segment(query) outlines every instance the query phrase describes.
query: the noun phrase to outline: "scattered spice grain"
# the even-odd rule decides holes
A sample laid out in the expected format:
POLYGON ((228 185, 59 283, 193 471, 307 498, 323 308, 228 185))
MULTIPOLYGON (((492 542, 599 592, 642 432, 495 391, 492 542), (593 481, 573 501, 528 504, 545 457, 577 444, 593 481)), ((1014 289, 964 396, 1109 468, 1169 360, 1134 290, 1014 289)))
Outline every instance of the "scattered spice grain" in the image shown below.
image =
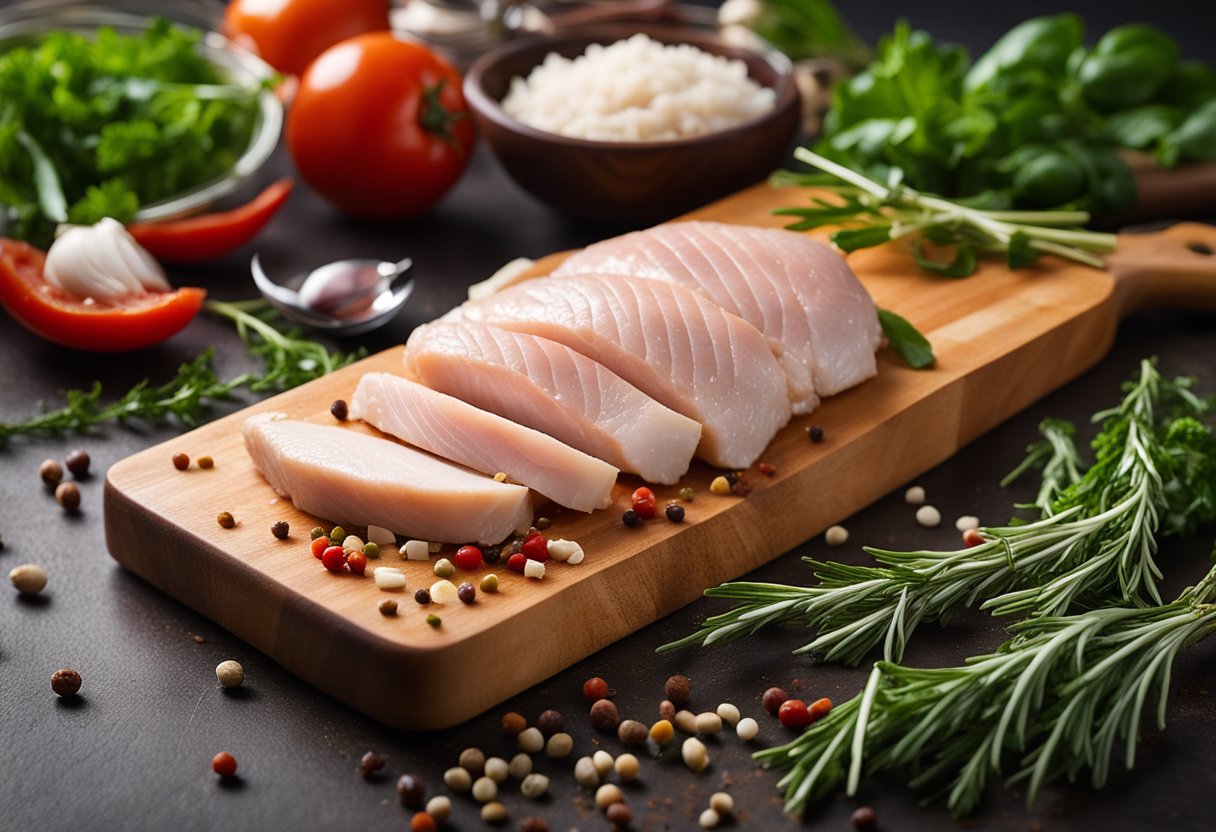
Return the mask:
POLYGON ((686 502, 692 502, 694 499, 694 490, 690 487, 685 487, 681 488, 680 495, 680 499, 686 502))
POLYGON ((535 521, 535 527, 540 531, 546 530, 551 526, 552 522, 549 517, 537 517, 535 521))
POLYGON ((684 741, 681 750, 681 756, 687 767, 695 773, 700 773, 708 766, 709 760, 706 746, 699 740, 694 737, 690 737, 684 741))
POLYGON ((517 743, 520 750, 530 754, 539 753, 545 746, 545 740, 539 729, 535 727, 528 727, 521 732, 517 738, 517 743))
POLYGON ((825 541, 828 546, 837 547, 845 544, 849 538, 849 532, 843 526, 837 525, 833 525, 828 528, 825 533, 825 541))
POLYGON ((218 664, 215 669, 215 674, 220 685, 225 688, 232 688, 242 686, 245 676, 245 672, 242 665, 238 662, 234 660, 227 660, 218 664))
POLYGON ((74 449, 65 457, 65 464, 67 468, 77 480, 88 476, 91 462, 89 454, 82 449, 74 449))
POLYGON ((715 792, 710 799, 710 808, 716 812, 721 816, 731 816, 734 812, 734 803, 733 798, 729 793, 723 792, 715 792))
POLYGON ((789 698, 788 694, 782 689, 778 687, 771 687, 766 690, 762 696, 762 705, 766 711, 773 715, 777 715, 779 709, 789 698))
POLYGON ((182 452, 178 452, 172 456, 171 461, 174 467, 175 468, 180 471, 184 471, 188 469, 190 464, 190 460, 188 455, 182 452))
POLYGON ((533 773, 526 776, 523 780, 520 787, 520 791, 526 798, 534 800, 541 798, 548 791, 550 780, 545 774, 533 773))
POLYGON ((330 404, 330 414, 338 421, 346 421, 349 414, 348 405, 346 401, 342 399, 337 399, 330 404))
POLYGON ((661 718, 673 722, 676 714, 676 706, 669 700, 661 700, 659 707, 659 714, 661 718))
POLYGON ((711 482, 710 490, 713 495, 724 496, 731 493, 731 485, 729 480, 724 476, 716 476, 711 482))
POLYGON ((579 758, 574 768, 574 775, 577 783, 582 786, 589 788, 597 788, 600 784, 600 774, 596 767, 592 758, 587 756, 579 758))
POLYGON ((601 749, 595 752, 592 757, 593 764, 598 774, 602 777, 608 776, 614 770, 614 759, 610 753, 605 750, 601 749))
POLYGON ((482 577, 479 585, 482 592, 487 593, 496 593, 499 588, 499 577, 495 574, 491 573, 482 577))
MULTIPOLYGON (((424 606, 429 605, 431 601, 429 590, 425 588, 419 588, 414 595, 414 599, 419 605, 424 606)), ((380 570, 376 570, 378 575, 380 570)))
POLYGON ((691 684, 688 677, 680 674, 676 674, 667 679, 664 687, 666 699, 677 705, 685 705, 689 700, 691 692, 691 684))
POLYGON ((34 564, 22 564, 12 569, 9 574, 10 581, 16 590, 23 595, 35 595, 41 592, 46 587, 48 580, 47 572, 41 567, 34 564))
POLYGON ((472 584, 467 582, 463 582, 457 588, 457 596, 462 603, 471 604, 475 603, 476 597, 476 590, 472 584))
POLYGON ((624 745, 632 747, 644 746, 650 732, 646 725, 636 720, 627 719, 619 723, 618 732, 618 738, 624 745))
POLYGON ((707 808, 699 814, 698 822, 701 827, 705 829, 714 829, 720 824, 721 820, 719 813, 712 808, 707 808))
POLYGON ((685 735, 691 736, 697 733, 696 722, 696 717, 691 711, 685 710, 681 710, 676 713, 674 721, 675 728, 685 735))
POLYGON ((73 482, 61 482, 55 489, 55 498, 59 505, 67 512, 74 512, 78 510, 81 502, 81 496, 78 486, 73 482))
POLYGON ((808 708, 803 700, 789 699, 780 706, 777 716, 784 727, 798 729, 807 727, 813 720, 808 708))
POLYGON ((665 508, 665 515, 668 520, 673 523, 682 523, 686 515, 685 509, 681 506, 675 503, 670 503, 665 508))
POLYGON ((426 618, 426 623, 433 628, 438 629, 442 623, 442 619, 438 615, 430 614, 426 618))
POLYGON ((520 832, 549 832, 550 827, 547 821, 537 816, 530 816, 521 820, 518 828, 520 832))
POLYGON ((221 751, 212 758, 211 765, 213 771, 223 779, 228 779, 235 776, 237 768, 237 760, 232 754, 226 751, 221 751))
POLYGON ((622 521, 625 526, 630 527, 639 527, 642 523, 642 519, 634 509, 630 508, 625 510, 622 514, 622 521))
POLYGON ((429 800, 426 805, 425 814, 430 815, 437 824, 443 824, 450 818, 452 811, 452 806, 451 799, 445 795, 437 795, 429 800))
POLYGON ((765 462, 758 463, 758 469, 761 473, 771 477, 775 475, 777 469, 772 465, 765 462))
POLYGON ((416 774, 406 773, 399 777, 396 784, 396 789, 403 805, 408 808, 415 809, 422 809, 424 805, 425 793, 425 787, 421 779, 416 774))
POLYGON ((622 802, 624 798, 623 794, 620 788, 614 784, 607 783, 600 786, 596 791, 595 800, 597 807, 605 811, 611 806, 622 802))
POLYGON ((410 828, 411 832, 436 832, 437 828, 437 821, 427 812, 423 811, 416 814, 410 819, 410 828))
POLYGON ((608 686, 605 680, 597 676, 588 679, 583 683, 582 690, 584 698, 588 701, 594 702, 607 697, 609 692, 608 686))
POLYGON ((491 824, 497 824, 505 822, 508 818, 508 810, 501 802, 493 801, 482 806, 480 813, 483 822, 491 824))
POLYGON ((610 699, 600 699, 591 706, 589 714, 592 726, 595 730, 606 733, 614 732, 620 724, 619 712, 616 705, 610 699))
POLYGON ((616 772, 623 782, 631 782, 638 777, 640 770, 640 763, 637 757, 630 753, 625 753, 617 757, 615 761, 614 766, 616 772))
POLYGON ((707 735, 721 733, 723 726, 723 720, 716 712, 704 712, 695 716, 695 721, 696 733, 707 735))
POLYGON ((466 770, 475 777, 483 774, 486 762, 486 756, 483 751, 475 747, 470 747, 463 750, 459 756, 458 762, 461 768, 466 770))
POLYGON ((59 463, 53 459, 46 459, 41 464, 39 470, 39 474, 42 481, 47 485, 53 487, 58 485, 63 477, 63 470, 59 463))
POLYGON ((904 496, 905 502, 910 505, 924 505, 926 498, 926 492, 924 488, 920 486, 912 486, 907 489, 904 496))
POLYGON ((739 710, 735 705, 728 703, 721 703, 716 710, 717 715, 726 723, 734 726, 740 721, 741 715, 739 710))
POLYGON ((71 697, 77 695, 82 683, 82 678, 78 672, 69 668, 64 668, 53 672, 51 679, 51 688, 58 697, 71 697))
POLYGON ((508 737, 518 737, 528 726, 525 718, 520 714, 516 712, 506 712, 501 719, 501 726, 503 734, 508 737))
POLYGON ((531 756, 521 751, 512 757, 508 767, 508 772, 509 776, 517 780, 521 780, 531 773, 533 768, 533 762, 531 756))
POLYGON ((290 529, 289 524, 285 521, 280 520, 274 523, 271 528, 272 535, 277 539, 281 540, 285 540, 289 537, 290 529))
POLYGON ((236 523, 233 515, 227 511, 222 511, 217 516, 217 522, 220 527, 226 529, 233 529, 236 523))
POLYGON ((553 734, 546 743, 545 752, 548 757, 558 759, 567 757, 573 751, 573 739, 571 735, 564 732, 553 734))
POLYGON ((606 811, 606 816, 609 821, 619 827, 627 827, 632 821, 632 814, 627 805, 621 800, 610 805, 606 811))
POLYGON ((372 751, 367 751, 361 758, 358 770, 361 777, 365 780, 369 780, 386 766, 388 760, 385 755, 372 751))
POLYGON ((547 709, 541 713, 537 719, 536 726, 547 739, 557 733, 564 731, 566 723, 562 714, 554 709, 547 709))
POLYGON ((197 464, 200 469, 208 470, 214 468, 214 459, 209 455, 203 455, 197 458, 197 464))
POLYGON ((962 541, 966 547, 970 548, 983 544, 985 540, 981 532, 976 527, 965 531, 962 536, 962 541))
POLYGON ((748 717, 743 717, 736 726, 736 732, 739 738, 745 742, 753 739, 757 736, 759 729, 758 723, 754 718, 748 717))
POLYGON ((933 506, 929 505, 923 505, 916 511, 916 520, 920 525, 929 528, 937 527, 941 521, 941 516, 939 510, 933 506))
POLYGON ((812 425, 807 430, 810 441, 817 444, 822 442, 824 438, 824 433, 823 428, 819 425, 812 425))
POLYGON ((855 810, 851 816, 851 821, 856 832, 873 832, 877 827, 877 820, 875 811, 871 807, 863 806, 855 810))
POLYGON ((504 759, 500 757, 491 757, 485 760, 484 775, 498 783, 505 782, 509 774, 509 763, 504 759))
POLYGON ((472 776, 467 770, 458 766, 447 769, 444 773, 443 778, 446 785, 454 791, 463 793, 469 791, 472 785, 472 776))
POLYGON ((498 794, 497 784, 491 777, 483 776, 474 781, 472 786, 471 793, 474 799, 478 802, 483 804, 495 800, 498 794))

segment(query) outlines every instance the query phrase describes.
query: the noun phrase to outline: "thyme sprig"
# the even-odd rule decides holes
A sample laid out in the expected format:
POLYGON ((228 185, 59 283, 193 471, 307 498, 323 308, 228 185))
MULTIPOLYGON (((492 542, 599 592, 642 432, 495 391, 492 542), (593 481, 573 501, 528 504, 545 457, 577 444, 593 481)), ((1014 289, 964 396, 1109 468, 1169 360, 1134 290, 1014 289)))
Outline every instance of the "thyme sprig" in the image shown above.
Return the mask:
POLYGON ((824 226, 847 226, 830 234, 832 242, 846 253, 911 236, 919 238, 912 250, 917 263, 924 269, 948 277, 959 278, 974 274, 979 254, 1002 254, 1011 268, 1027 267, 1044 254, 1052 254, 1098 268, 1106 267, 1099 254, 1113 251, 1116 235, 1090 231, 1080 228, 1091 219, 1085 211, 1028 211, 990 210, 919 192, 897 181, 885 184, 805 148, 797 148, 794 157, 824 172, 820 175, 781 171, 772 178, 772 185, 813 185, 831 190, 838 199, 811 198, 811 206, 775 209, 774 214, 798 218, 787 227, 794 230, 807 230, 824 226), (954 257, 948 264, 932 259, 923 252, 922 241, 954 247, 954 257))
POLYGON ((1067 616, 1040 616, 1013 625, 1012 638, 994 652, 953 668, 918 669, 886 661, 877 662, 862 693, 839 706, 793 741, 755 754, 764 765, 788 771, 778 784, 785 790, 787 811, 798 811, 844 784, 848 794, 855 794, 862 775, 897 769, 910 772, 913 788, 931 788, 956 816, 966 815, 977 806, 989 778, 1001 775, 1010 757, 1017 761, 1010 782, 1028 782, 1027 801, 1032 804, 1044 782, 1089 771, 1093 786, 1102 787, 1121 744, 1126 767, 1133 767, 1142 714, 1151 694, 1157 693, 1156 723, 1163 728, 1171 670, 1178 651, 1216 630, 1216 566, 1197 585, 1186 590, 1172 603, 1152 606, 1102 608, 1067 616))
MULTIPOLYGON (((940 620, 959 607, 980 603, 996 615, 1025 614, 1044 617, 1064 614, 1078 602, 1110 599, 1136 606, 1160 602, 1156 584, 1161 575, 1154 559, 1162 515, 1168 517, 1165 532, 1182 532, 1216 519, 1216 437, 1193 416, 1206 412, 1207 404, 1191 393, 1187 379, 1163 379, 1152 361, 1144 361, 1119 407, 1096 415, 1105 422, 1093 444, 1097 460, 1083 476, 1065 487, 1076 458, 1059 424, 1048 423, 1047 475, 1051 483, 1038 499, 1059 494, 1043 506, 1040 520, 980 529, 981 545, 950 551, 894 551, 866 547, 879 566, 860 566, 806 558, 820 583, 807 587, 748 582, 728 583, 706 590, 706 596, 740 601, 735 608, 707 619, 698 631, 659 650, 667 650, 693 643, 724 644, 743 638, 773 622, 815 629, 814 639, 796 651, 854 665, 881 644, 886 660, 899 661, 914 630, 925 621, 940 620)), ((1029 456, 1040 460, 1044 453, 1034 447, 1029 456)))
POLYGON ((212 348, 181 365, 172 379, 157 387, 144 379, 112 403, 104 403, 102 383, 96 381, 89 390, 66 390, 64 404, 18 423, 0 423, 0 445, 19 435, 39 436, 84 433, 104 424, 135 422, 151 425, 175 421, 188 428, 205 421, 213 404, 233 399, 233 392, 243 388, 255 393, 284 391, 328 373, 364 355, 362 350, 352 353, 336 353, 288 328, 285 321, 262 300, 235 302, 207 301, 207 310, 234 323, 247 350, 264 364, 261 372, 242 374, 224 381, 216 375, 212 348))

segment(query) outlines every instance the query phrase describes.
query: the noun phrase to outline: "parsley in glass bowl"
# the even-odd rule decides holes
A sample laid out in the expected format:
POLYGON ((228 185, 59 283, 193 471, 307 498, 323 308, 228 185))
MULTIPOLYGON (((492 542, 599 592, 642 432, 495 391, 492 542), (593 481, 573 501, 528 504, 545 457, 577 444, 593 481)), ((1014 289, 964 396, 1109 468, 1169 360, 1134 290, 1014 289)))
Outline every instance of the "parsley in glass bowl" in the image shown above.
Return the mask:
MULTIPOLYGON (((210 22, 198 18, 198 4, 185 26, 134 11, 140 3, 119 4, 120 8, 43 0, 0 9, 0 226, 7 220, 6 234, 45 246, 58 222, 90 223, 109 215, 123 222, 163 219, 198 212, 237 189, 264 165, 277 144, 283 124, 283 107, 271 88, 277 76, 266 63, 205 27, 210 22)), ((145 9, 177 15, 182 5, 171 2, 143 3, 145 9)))

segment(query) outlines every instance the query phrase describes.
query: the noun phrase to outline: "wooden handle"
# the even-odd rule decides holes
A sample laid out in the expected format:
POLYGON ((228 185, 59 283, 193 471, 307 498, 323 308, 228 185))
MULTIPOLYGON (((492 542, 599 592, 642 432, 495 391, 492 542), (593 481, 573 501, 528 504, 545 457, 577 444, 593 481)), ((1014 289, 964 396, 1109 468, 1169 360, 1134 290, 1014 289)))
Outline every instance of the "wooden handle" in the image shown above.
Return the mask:
POLYGON ((1197 309, 1216 312, 1216 226, 1194 223, 1181 223, 1158 232, 1120 235, 1115 251, 1108 258, 1109 269, 1115 278, 1121 313, 1125 315, 1145 307, 1165 307, 1181 309, 1197 309))

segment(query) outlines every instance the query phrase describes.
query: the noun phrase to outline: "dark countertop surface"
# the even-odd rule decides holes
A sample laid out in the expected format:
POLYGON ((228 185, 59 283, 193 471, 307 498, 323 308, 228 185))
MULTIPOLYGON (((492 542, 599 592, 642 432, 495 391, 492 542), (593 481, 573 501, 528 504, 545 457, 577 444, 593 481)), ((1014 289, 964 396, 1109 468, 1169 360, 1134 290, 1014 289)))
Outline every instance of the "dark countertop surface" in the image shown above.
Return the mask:
MULTIPOLYGON (((575 759, 602 744, 616 754, 619 743, 594 737, 585 716, 581 681, 600 674, 614 690, 623 716, 654 721, 665 678, 677 672, 691 676, 696 710, 731 701, 761 722, 760 746, 790 737, 758 704, 769 684, 843 702, 859 690, 867 670, 818 665, 789 652, 804 642, 804 633, 772 630, 733 647, 655 655, 654 648, 689 632, 720 604, 702 600, 620 641, 461 727, 428 735, 388 730, 297 680, 255 650, 117 566, 105 553, 101 504, 104 470, 118 459, 180 433, 180 428, 108 427, 88 437, 15 441, 0 450, 0 573, 26 561, 41 564, 51 573, 48 590, 32 601, 0 586, 0 829, 406 829, 411 815, 397 801, 392 782, 404 771, 419 773, 431 794, 446 793, 440 775, 467 745, 509 758, 516 749, 497 730, 501 713, 515 709, 531 719, 548 707, 564 712, 577 746, 567 762, 538 759, 537 770, 555 774, 549 797, 533 804, 506 787, 511 828, 529 813, 545 817, 553 830, 608 828, 587 794, 568 773, 575 759), (94 475, 82 484, 82 512, 67 517, 37 479, 39 462, 77 447, 90 451, 94 475), (49 676, 59 667, 75 667, 85 679, 81 698, 59 701, 49 689, 49 676), (214 666, 233 657, 245 665, 245 687, 225 694, 215 682, 214 666), (237 755, 241 778, 222 787, 209 770, 209 758, 223 748, 237 755), (356 774, 357 759, 370 748, 390 756, 384 777, 369 783, 356 774)), ((568 223, 516 189, 481 150, 466 177, 430 217, 413 223, 370 227, 340 218, 304 187, 256 245, 269 269, 289 272, 345 256, 415 257, 419 284, 414 300, 389 329, 358 341, 372 351, 402 341, 414 325, 440 314, 462 298, 466 286, 515 256, 536 256, 596 240, 604 231, 568 223)), ((1144 356, 1157 355, 1165 373, 1196 375, 1201 391, 1216 392, 1216 332, 1211 317, 1178 312, 1142 314, 1124 323, 1109 357, 1089 372, 917 479, 944 516, 940 529, 919 528, 899 490, 844 521, 853 539, 831 556, 862 563, 861 544, 892 548, 947 547, 958 541, 952 519, 968 513, 997 522, 1033 490, 1028 482, 1003 490, 995 482, 1018 461, 1043 416, 1081 420, 1118 400, 1120 383, 1144 356)), ((1133 773, 1116 764, 1107 788, 1053 784, 1029 810, 1020 791, 993 787, 980 812, 959 826, 984 830, 1209 829, 1216 774, 1205 762, 1216 750, 1216 639, 1185 651, 1175 668, 1167 732, 1148 729, 1133 773)), ((83 355, 45 344, 0 312, 0 421, 20 421, 64 390, 101 380, 111 395, 142 379, 166 380, 178 364, 213 344, 224 377, 253 367, 229 325, 205 315, 160 347, 122 356, 83 355)), ((658 761, 643 756, 641 779, 625 790, 639 829, 693 829, 711 793, 725 786, 735 797, 739 829, 792 829, 799 821, 783 814, 774 774, 757 769, 733 734, 709 743, 713 766, 699 778, 686 770, 675 744, 658 761)), ((920 808, 917 795, 893 778, 865 782, 857 800, 832 799, 806 816, 805 824, 843 831, 856 804, 872 805, 884 830, 930 830, 954 825, 941 807, 920 808)), ((897 10, 931 31, 981 47, 1015 21, 1047 8, 1048 3, 958 11, 941 4, 897 10)), ((967 612, 945 629, 927 627, 915 637, 906 661, 923 665, 954 664, 1002 639, 1001 623, 967 612)), ((1161 543, 1168 596, 1204 573, 1213 541, 1210 534, 1161 543)), ((218 298, 247 297, 247 249, 203 268, 173 271, 176 282, 204 285, 218 298)), ((1158 3, 1137 13, 1166 27, 1196 57, 1214 58, 1207 35, 1181 3, 1158 3)), ((753 574, 752 579, 808 582, 802 555, 829 555, 818 537, 753 574)), ((1118 4, 1076 3, 1094 30, 1133 17, 1118 4)), ((853 21, 868 40, 889 29, 898 12, 884 4, 853 21)), ((454 827, 483 829, 471 797, 455 798, 454 827)), ((281 153, 264 179, 290 170, 281 153)))

